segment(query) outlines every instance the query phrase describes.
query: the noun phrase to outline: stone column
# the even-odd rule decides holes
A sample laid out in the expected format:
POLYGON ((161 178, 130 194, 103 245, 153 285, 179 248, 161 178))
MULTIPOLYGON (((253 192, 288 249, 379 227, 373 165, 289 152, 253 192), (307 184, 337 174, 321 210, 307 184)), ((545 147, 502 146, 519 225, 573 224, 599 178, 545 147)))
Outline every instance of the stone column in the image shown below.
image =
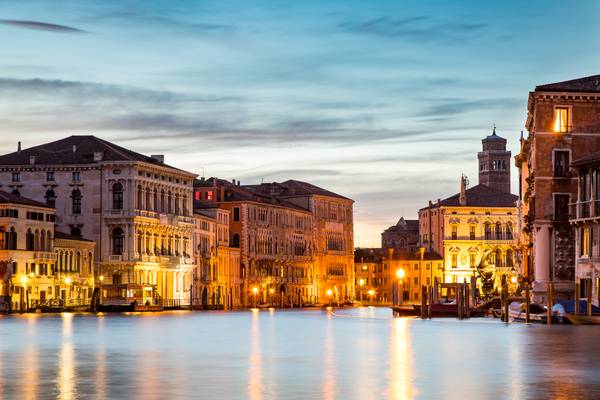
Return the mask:
POLYGON ((535 280, 533 284, 534 301, 541 302, 545 302, 548 282, 550 279, 550 246, 551 242, 550 238, 549 225, 542 225, 536 229, 534 241, 535 245, 534 252, 535 250, 534 274, 535 280))

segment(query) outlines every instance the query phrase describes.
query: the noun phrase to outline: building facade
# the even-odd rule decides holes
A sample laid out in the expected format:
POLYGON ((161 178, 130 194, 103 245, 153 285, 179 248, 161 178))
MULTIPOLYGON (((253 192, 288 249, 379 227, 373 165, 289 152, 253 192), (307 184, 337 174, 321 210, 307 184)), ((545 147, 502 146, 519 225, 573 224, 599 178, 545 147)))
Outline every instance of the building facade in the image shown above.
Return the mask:
POLYGON ((502 274, 517 275, 515 246, 518 221, 517 196, 510 194, 510 166, 506 162, 510 157, 510 153, 506 151, 506 140, 498 136, 494 129, 493 133, 482 140, 483 151, 478 154, 480 178, 491 186, 481 183, 468 189, 467 177, 461 177, 459 193, 434 203, 430 201, 428 206, 419 210, 419 228, 422 246, 443 256, 444 262, 443 283, 448 284, 470 282, 471 276, 476 276, 481 290, 485 292, 499 287, 502 274))
POLYGON ((391 226, 381 233, 381 248, 392 248, 401 251, 417 251, 419 244, 419 220, 406 220, 402 216, 397 223, 391 226))
POLYGON ((600 75, 539 86, 529 93, 526 127, 529 135, 521 140, 520 152, 515 159, 520 172, 521 199, 520 206, 520 244, 525 262, 522 273, 533 280, 533 299, 543 303, 547 301, 549 283, 553 284, 556 299, 572 298, 574 291, 575 267, 575 232, 569 222, 569 204, 578 201, 577 177, 570 165, 571 161, 588 157, 600 148, 600 75))
POLYGON ((191 242, 194 224, 191 214, 194 174, 166 165, 162 156, 144 156, 93 136, 72 136, 61 140, 22 150, 19 143, 18 151, 0 157, 0 189, 29 197, 55 208, 57 229, 73 235, 92 239, 96 244, 95 275, 104 277, 103 287, 109 295, 102 300, 122 298, 148 302, 166 299, 175 303, 189 304, 192 280, 193 259, 191 242))

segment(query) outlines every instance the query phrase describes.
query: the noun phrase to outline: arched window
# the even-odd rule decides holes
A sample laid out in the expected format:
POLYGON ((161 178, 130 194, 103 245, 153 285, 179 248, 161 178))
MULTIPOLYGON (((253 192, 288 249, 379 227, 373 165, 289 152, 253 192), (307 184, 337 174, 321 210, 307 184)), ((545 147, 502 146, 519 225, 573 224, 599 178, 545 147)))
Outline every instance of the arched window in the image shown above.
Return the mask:
POLYGON ((505 228, 506 230, 506 240, 512 240, 513 238, 512 228, 512 224, 510 222, 508 223, 507 223, 505 228))
POLYGON ((183 214, 184 216, 188 216, 187 198, 188 197, 184 195, 182 198, 182 204, 183 214))
POLYGON ((31 230, 29 228, 26 234, 26 250, 29 251, 34 251, 35 247, 35 238, 34 234, 31 230))
POLYGON ((501 252, 501 251, 502 250, 498 249, 495 254, 495 266, 496 268, 500 268, 503 267, 501 252))
POLYGON ((119 182, 118 182, 113 185, 112 189, 113 205, 113 209, 116 210, 121 210, 123 209, 124 201, 124 190, 123 185, 119 182))
POLYGON ((40 239, 38 251, 46 251, 46 235, 44 231, 42 230, 40 234, 40 239))
POLYGON ((45 195, 46 203, 49 207, 53 207, 53 209, 56 205, 56 195, 53 189, 49 188, 51 189, 48 189, 45 195))
POLYGON ((149 211, 151 210, 151 192, 149 188, 146 188, 145 193, 145 209, 149 211))
POLYGON ((165 205, 166 207, 165 198, 165 193, 164 189, 162 190, 161 191, 160 208, 160 212, 163 213, 165 213, 165 205))
POLYGON ((506 267, 511 268, 514 266, 514 255, 513 250, 509 249, 506 253, 506 267))
POLYGON ((4 250, 7 249, 6 227, 0 226, 0 250, 4 250))
POLYGON ((140 185, 137 188, 137 209, 143 209, 143 191, 140 185))
POLYGON ((495 239, 498 240, 502 240, 502 226, 500 222, 497 222, 495 228, 495 239))
POLYGON ((88 255, 88 272, 90 275, 93 274, 93 256, 92 252, 89 252, 88 255))
POLYGON ((79 252, 77 252, 76 257, 75 270, 76 272, 80 272, 81 270, 81 253, 79 252))
POLYGON ((50 252, 53 251, 52 240, 52 235, 51 231, 47 231, 47 232, 46 251, 50 252))
POLYGON ((14 227, 11 227, 9 232, 7 232, 7 249, 12 250, 16 250, 17 248, 17 235, 16 231, 14 227))
POLYGON ((176 215, 180 215, 180 201, 179 194, 175 194, 175 213, 176 215))
POLYGON ((484 226, 485 238, 485 240, 489 240, 493 239, 490 237, 492 236, 491 225, 489 222, 486 222, 484 226))
POLYGON ((239 248, 240 246, 240 235, 236 233, 232 235, 232 242, 231 246, 235 248, 239 248))
POLYGON ((71 196, 72 200, 72 214, 81 214, 82 206, 82 197, 81 193, 78 189, 74 189, 71 196))
POLYGON ((153 194, 153 210, 156 212, 160 211, 159 210, 158 196, 158 192, 157 189, 154 189, 153 194))
POLYGON ((171 214, 172 212, 172 195, 170 191, 169 191, 167 195, 167 213, 171 214))
POLYGON ((123 251, 124 239, 124 233, 122 229, 123 228, 118 227, 113 229, 112 234, 112 254, 115 255, 122 255, 123 251))

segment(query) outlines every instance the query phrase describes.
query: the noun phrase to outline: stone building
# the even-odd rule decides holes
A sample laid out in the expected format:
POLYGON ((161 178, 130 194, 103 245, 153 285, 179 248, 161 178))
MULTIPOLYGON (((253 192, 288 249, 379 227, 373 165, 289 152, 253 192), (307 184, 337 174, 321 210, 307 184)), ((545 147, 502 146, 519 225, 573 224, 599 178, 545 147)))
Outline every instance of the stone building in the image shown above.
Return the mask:
POLYGON ((379 301, 384 297, 378 292, 377 288, 383 285, 387 286, 389 277, 383 273, 383 257, 386 251, 380 248, 357 248, 354 253, 355 279, 355 298, 359 301, 366 302, 379 301))
MULTIPOLYGON (((517 205, 518 196, 510 194, 510 178, 509 165, 504 163, 511 154, 505 151, 506 140, 498 136, 495 131, 482 140, 483 151, 478 154, 480 165, 480 178, 494 187, 481 183, 469 188, 466 177, 461 177, 460 192, 442 200, 438 200, 419 210, 420 242, 423 247, 443 255, 444 261, 444 283, 448 284, 469 282, 472 275, 480 277, 483 272, 490 273, 495 287, 499 286, 502 274, 516 275, 515 260, 515 249, 518 218, 517 205)), ((482 287, 481 279, 478 284, 482 287)))
POLYGON ((575 293, 578 299, 591 297, 593 305, 600 306, 600 174, 600 153, 595 154, 575 161, 570 165, 577 171, 578 187, 576 200, 572 206, 570 216, 570 221, 575 231, 575 283, 579 284, 580 291, 575 293))
POLYGON ((70 306, 89 305, 93 294, 95 280, 94 271, 94 261, 95 243, 87 239, 58 231, 56 231, 54 237, 54 250, 56 261, 55 260, 54 277, 55 287, 54 292, 56 297, 62 299, 65 306, 70 306))
POLYGON ((520 172, 521 210, 521 228, 519 239, 524 258, 523 275, 533 279, 533 297, 535 301, 546 302, 549 282, 553 283, 557 299, 572 297, 574 289, 575 265, 575 233, 569 223, 569 204, 577 201, 577 177, 570 165, 572 160, 577 160, 593 155, 600 147, 600 75, 538 86, 529 94, 526 126, 529 135, 521 140, 520 152, 515 159, 520 172))
POLYGON ((382 248, 391 248, 402 251, 417 251, 419 244, 419 220, 406 220, 402 216, 397 223, 391 226, 382 232, 381 236, 382 244, 381 243, 382 248))
POLYGON ((163 156, 145 156, 93 136, 71 136, 64 139, 25 149, 20 146, 17 151, 0 157, 0 189, 31 198, 56 208, 56 225, 58 230, 93 240, 97 244, 95 274, 105 278, 103 287, 109 295, 103 299, 109 301, 112 296, 146 302, 164 299, 177 303, 189 303, 193 264, 191 240, 194 226, 192 215, 193 174, 165 164, 163 156))
POLYGON ((218 207, 214 204, 205 204, 200 208, 195 208, 194 215, 196 226, 194 231, 196 248, 195 247, 196 269, 194 275, 194 306, 205 308, 232 309, 241 306, 240 251, 239 247, 231 247, 229 230, 230 216, 229 210, 218 207))
POLYGON ((317 295, 313 232, 313 216, 309 211, 291 202, 265 194, 255 188, 242 185, 215 178, 195 181, 195 201, 198 209, 203 206, 197 202, 217 204, 221 209, 228 210, 230 216, 229 229, 231 247, 240 249, 240 293, 243 305, 247 306, 265 304, 296 306, 316 301, 317 295))
POLYGON ((335 301, 342 301, 351 300, 354 296, 354 249, 353 200, 306 182, 294 180, 289 181, 268 183, 246 187, 254 191, 274 196, 278 199, 292 203, 311 213, 313 218, 313 230, 314 254, 316 265, 316 272, 315 276, 318 301, 326 301, 330 290, 335 301))

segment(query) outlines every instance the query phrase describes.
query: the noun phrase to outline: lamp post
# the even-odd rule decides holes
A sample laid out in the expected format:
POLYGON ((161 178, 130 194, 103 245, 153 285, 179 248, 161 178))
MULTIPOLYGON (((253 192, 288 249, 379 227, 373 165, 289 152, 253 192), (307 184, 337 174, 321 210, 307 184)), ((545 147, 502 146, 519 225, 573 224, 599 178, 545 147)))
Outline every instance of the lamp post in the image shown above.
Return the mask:
POLYGON ((104 278, 104 276, 102 275, 100 275, 99 278, 100 283, 99 288, 100 293, 99 296, 99 304, 102 304, 103 294, 102 286, 104 278))
POLYGON ((254 299, 254 306, 256 309, 257 305, 257 295, 259 290, 258 287, 254 286, 252 290, 254 299))
POLYGON ((23 275, 20 279, 21 287, 21 297, 20 306, 22 312, 25 308, 26 310, 25 301, 25 292, 27 289, 27 276, 23 275))
POLYGON ((403 280, 406 274, 405 270, 403 268, 399 268, 396 272, 396 277, 398 278, 397 289, 397 294, 398 305, 402 305, 403 303, 403 280))
POLYGON ((333 291, 330 289, 328 289, 326 293, 328 298, 329 298, 329 306, 332 306, 332 299, 333 291))

